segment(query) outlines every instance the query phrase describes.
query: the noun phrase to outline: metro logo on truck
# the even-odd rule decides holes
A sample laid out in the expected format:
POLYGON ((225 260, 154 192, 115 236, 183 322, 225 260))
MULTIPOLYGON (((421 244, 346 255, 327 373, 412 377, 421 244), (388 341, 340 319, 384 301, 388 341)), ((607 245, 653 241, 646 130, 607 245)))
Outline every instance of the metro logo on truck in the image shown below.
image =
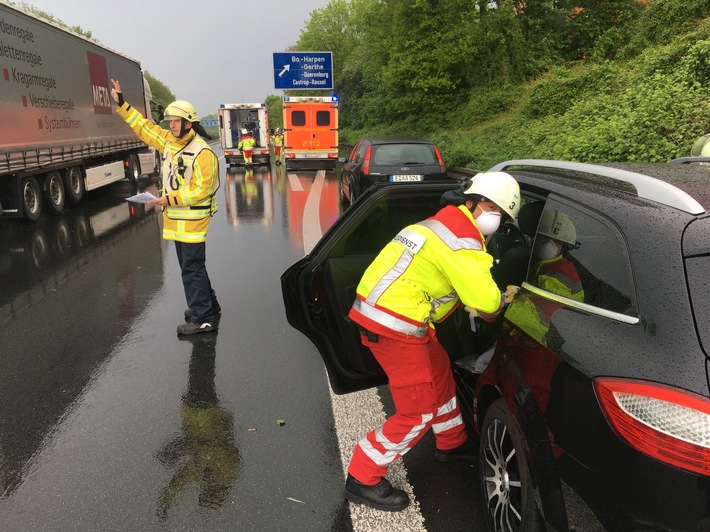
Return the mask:
POLYGON ((108 82, 108 76, 105 57, 87 50, 87 57, 89 69, 89 74, 95 114, 112 114, 111 100, 108 82))

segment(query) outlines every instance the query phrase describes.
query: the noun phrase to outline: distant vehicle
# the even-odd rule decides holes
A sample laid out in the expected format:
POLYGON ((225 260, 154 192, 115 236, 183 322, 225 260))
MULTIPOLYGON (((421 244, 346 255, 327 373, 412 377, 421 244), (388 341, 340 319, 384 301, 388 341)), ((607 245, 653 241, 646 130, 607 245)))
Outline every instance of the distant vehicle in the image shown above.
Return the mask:
MULTIPOLYGON (((518 272, 519 293, 494 324, 473 317, 477 332, 472 331, 470 315, 461 308, 436 325, 436 334, 450 356, 463 416, 480 439, 479 465, 470 472, 478 475, 487 529, 493 531, 574 531, 707 530, 710 519, 710 314, 708 286, 710 275, 710 217, 704 205, 710 204, 707 168, 695 165, 663 164, 627 166, 636 171, 564 161, 518 160, 501 163, 490 170, 508 172, 520 182, 522 207, 517 223, 505 223, 490 239, 503 242, 487 248, 497 263, 492 270, 501 290, 512 279, 499 269, 518 272)), ((457 185, 441 181, 391 184, 370 188, 341 216, 308 255, 290 267, 280 278, 288 322, 311 339, 324 361, 333 391, 342 394, 386 384, 386 376, 368 349, 361 344, 358 328, 347 318, 362 273, 386 244, 406 226, 435 214, 442 193, 457 185)), ((479 529, 480 523, 461 523, 461 528, 479 529)))
POLYGON ((376 183, 416 182, 447 179, 446 167, 438 147, 433 143, 426 140, 400 137, 383 137, 381 138, 363 138, 358 141, 348 156, 339 158, 339 162, 343 163, 341 174, 341 182, 342 198, 345 203, 352 203, 368 188, 376 183))
POLYGON ((2 1, 0 5, 2 24, 2 47, 13 52, 0 53, 0 69, 4 74, 0 96, 2 123, 0 130, 0 202, 3 207, 3 217, 21 217, 30 222, 38 221, 45 206, 54 214, 62 213, 67 203, 80 203, 85 192, 125 179, 135 182, 141 174, 152 174, 160 168, 160 156, 151 148, 146 147, 115 112, 109 84, 111 78, 120 80, 125 99, 147 118, 151 118, 151 90, 143 76, 139 62, 2 1))
POLYGON ((237 148, 242 129, 246 129, 256 141, 252 156, 254 164, 270 164, 270 139, 268 123, 268 109, 265 103, 233 103, 231 104, 220 104, 218 111, 218 122, 220 142, 220 147, 224 151, 226 164, 230 166, 244 165, 243 152, 237 148))
POLYGON ((283 107, 284 142, 283 149, 284 160, 287 168, 292 168, 299 165, 313 167, 335 167, 338 156, 338 98, 333 96, 325 97, 294 97, 284 96, 283 107))

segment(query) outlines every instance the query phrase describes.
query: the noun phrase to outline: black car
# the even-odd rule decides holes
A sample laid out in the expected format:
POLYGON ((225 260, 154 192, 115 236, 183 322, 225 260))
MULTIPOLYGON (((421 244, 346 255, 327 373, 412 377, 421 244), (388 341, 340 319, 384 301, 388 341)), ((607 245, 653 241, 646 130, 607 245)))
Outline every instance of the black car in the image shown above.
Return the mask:
POLYGON ((385 137, 381 138, 363 138, 358 141, 347 158, 341 157, 338 162, 344 163, 341 170, 341 197, 344 203, 352 203, 368 188, 376 183, 401 183, 448 179, 446 167, 440 152, 435 144, 426 140, 400 137, 385 137))
MULTIPOLYGON (((477 468, 489 530, 710 530, 710 217, 703 206, 686 191, 707 204, 709 168, 657 164, 646 170, 662 179, 614 167, 555 161, 523 160, 504 162, 491 169, 509 171, 520 183, 523 207, 536 206, 540 221, 532 224, 533 243, 529 249, 523 227, 508 223, 489 239, 496 279, 521 270, 520 291, 496 323, 477 322, 475 334, 462 308, 437 326, 437 336, 450 354, 462 410, 480 438, 480 462, 477 468), (570 221, 564 255, 569 271, 575 271, 582 289, 573 297, 539 281, 537 258, 549 236, 543 221, 553 216, 570 221), (493 353, 487 364, 479 364, 487 354, 493 353)), ((359 278, 381 248, 404 227, 436 213, 440 196, 454 184, 424 182, 372 189, 338 219, 311 252, 282 275, 282 288, 288 321, 315 343, 326 365, 332 389, 341 394, 383 384, 387 379, 369 351, 361 345, 357 328, 347 317, 359 278)))

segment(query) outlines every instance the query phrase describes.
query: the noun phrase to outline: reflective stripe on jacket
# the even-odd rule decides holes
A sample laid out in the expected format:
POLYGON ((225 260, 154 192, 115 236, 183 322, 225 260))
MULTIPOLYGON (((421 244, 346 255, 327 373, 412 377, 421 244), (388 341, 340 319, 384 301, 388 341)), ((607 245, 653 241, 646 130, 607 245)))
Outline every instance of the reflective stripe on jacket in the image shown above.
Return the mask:
POLYGON ((247 151, 249 150, 253 150, 254 147, 256 142, 254 138, 249 136, 250 137, 241 137, 238 144, 238 149, 247 151))
MULTIPOLYGON (((543 345, 547 345, 547 335, 554 313, 566 305, 541 297, 524 295, 515 298, 506 312, 506 319, 508 319, 527 334, 543 345)), ((579 275, 573 263, 564 256, 560 255, 551 259, 540 261, 536 274, 536 285, 547 291, 584 303, 585 295, 579 275)))
POLYGON ((216 191, 219 187, 219 170, 217 157, 206 142, 192 130, 182 138, 177 138, 169 131, 147 120, 135 109, 125 102, 117 111, 144 143, 162 152, 164 159, 162 170, 164 193, 167 198, 169 206, 163 210, 163 239, 192 243, 205 242, 211 216, 217 211, 216 191), (184 170, 180 179, 179 160, 173 157, 181 151, 184 170))
POLYGON ((501 307, 501 294, 489 271, 494 260, 485 250, 484 241, 467 207, 445 206, 433 217, 403 229, 382 250, 365 272, 357 288, 356 299, 349 314, 352 320, 371 332, 387 336, 412 338, 422 340, 433 333, 433 324, 446 318, 459 302, 487 313, 493 313, 501 307))

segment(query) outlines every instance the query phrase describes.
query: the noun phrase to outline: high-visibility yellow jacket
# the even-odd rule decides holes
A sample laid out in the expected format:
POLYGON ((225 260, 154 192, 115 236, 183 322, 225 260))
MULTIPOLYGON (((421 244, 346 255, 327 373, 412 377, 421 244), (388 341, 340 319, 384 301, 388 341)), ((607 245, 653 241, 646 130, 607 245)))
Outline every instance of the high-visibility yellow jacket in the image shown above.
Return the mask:
POLYGON ((240 138, 238 145, 238 149, 243 150, 253 150, 256 142, 254 138, 250 136, 244 136, 240 138))
MULTIPOLYGON (((506 318, 530 336, 543 345, 547 345, 547 336, 554 313, 559 309, 565 307, 563 303, 538 297, 533 301, 530 296, 518 296, 513 301, 506 312, 506 318)), ((573 263, 564 256, 560 255, 553 258, 540 261, 536 272, 537 286, 548 291, 584 303, 585 296, 582 284, 578 273, 573 263)))
POLYGON ((162 192, 167 198, 169 206, 163 209, 163 239, 190 243, 205 242, 211 216, 217 211, 216 191, 219 187, 219 170, 217 157, 206 142, 192 130, 182 138, 177 138, 168 130, 161 128, 146 119, 125 101, 123 106, 117 108, 117 113, 124 119, 143 142, 161 152, 163 156, 162 175, 163 188, 162 192))
POLYGON ((463 205, 445 207, 432 217, 403 229, 382 250, 365 272, 357 288, 356 299, 348 316, 356 323, 375 334, 414 341, 423 341, 434 334, 434 323, 445 319, 460 303, 489 314, 499 311, 502 307, 501 293, 490 273, 493 257, 486 252, 484 238, 478 229, 470 211, 463 205))

